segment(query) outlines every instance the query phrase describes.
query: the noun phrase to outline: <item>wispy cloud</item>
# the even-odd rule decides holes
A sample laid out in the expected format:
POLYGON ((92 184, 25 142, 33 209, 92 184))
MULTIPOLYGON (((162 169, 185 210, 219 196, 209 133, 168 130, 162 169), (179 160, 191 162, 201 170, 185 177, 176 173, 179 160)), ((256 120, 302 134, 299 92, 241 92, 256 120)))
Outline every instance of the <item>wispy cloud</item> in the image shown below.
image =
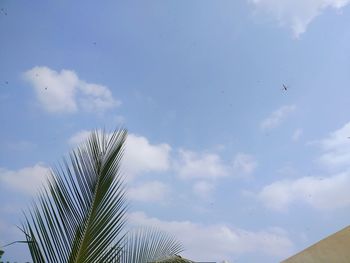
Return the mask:
POLYGON ((47 67, 35 67, 23 73, 25 78, 35 90, 38 101, 45 110, 51 113, 72 113, 81 110, 90 112, 95 111, 102 112, 120 105, 120 101, 113 98, 111 91, 105 86, 99 84, 89 83, 81 80, 75 72, 71 70, 62 70, 59 72, 47 67))
POLYGON ((280 228, 270 228, 258 231, 251 231, 233 227, 225 224, 205 225, 188 221, 164 221, 153 217, 149 217, 145 214, 141 212, 134 212, 129 215, 131 223, 138 226, 142 225, 156 227, 176 235, 187 249, 184 254, 186 257, 199 261, 206 261, 210 260, 219 262, 225 258, 231 258, 235 255, 247 253, 258 252, 278 257, 289 255, 293 248, 293 244, 289 238, 287 232, 280 228))
POLYGON ((294 131, 292 136, 292 140, 295 142, 299 141, 299 140, 303 134, 303 130, 299 128, 294 131))
POLYGON ((2 186, 8 189, 11 189, 17 192, 32 195, 37 192, 38 188, 44 183, 49 173, 49 168, 40 163, 31 167, 27 167, 17 170, 9 170, 4 168, 0 168, 0 181, 2 186))
MULTIPOLYGON (((326 176, 310 176, 302 177, 291 180, 281 180, 273 182, 263 187, 255 196, 266 206, 274 210, 283 211, 288 210, 289 206, 295 204, 303 204, 308 205, 318 210, 329 210, 338 209, 346 207, 350 207, 350 193, 348 190, 350 187, 350 172, 348 168, 350 164, 350 121, 342 127, 332 132, 323 139, 311 143, 320 147, 322 151, 317 160, 322 166, 328 168, 325 172, 326 176)), ((293 134, 294 141, 302 135, 302 130, 298 129, 293 134)))
MULTIPOLYGON (((133 134, 129 134, 127 138, 126 143, 125 151, 122 163, 122 169, 124 173, 128 175, 128 179, 132 179, 136 176, 143 173, 152 172, 163 172, 168 170, 172 167, 170 166, 171 160, 170 158, 171 146, 165 143, 155 144, 150 143, 146 137, 140 136, 133 134)), ((78 144, 82 142, 87 139, 91 132, 87 130, 83 130, 73 135, 68 141, 73 146, 78 144)))
POLYGON ((347 207, 350 207, 350 194, 349 190, 350 186, 350 172, 340 174, 327 177, 304 177, 293 180, 283 180, 274 182, 264 187, 256 196, 265 206, 277 211, 284 211, 288 210, 289 206, 293 204, 300 203, 308 205, 319 210, 330 210, 347 207))
POLYGON ((170 190, 169 186, 164 183, 157 181, 150 181, 152 182, 148 182, 135 186, 131 187, 128 191, 128 198, 134 201, 143 202, 159 202, 163 203, 167 198, 170 192, 170 190))
POLYGON ((193 186, 193 190, 194 194, 201 198, 209 198, 212 193, 214 190, 215 186, 213 182, 203 181, 204 180, 196 182, 193 186))
POLYGON ((263 131, 271 130, 279 126, 287 117, 289 115, 296 110, 296 106, 294 105, 285 105, 273 112, 266 118, 261 122, 260 127, 263 131))
POLYGON ((221 156, 215 153, 205 152, 204 153, 191 151, 182 149, 179 152, 178 158, 175 162, 175 169, 180 177, 184 179, 211 179, 211 180, 229 176, 238 177, 243 177, 249 175, 253 173, 257 165, 257 163, 253 156, 248 154, 243 153, 239 153, 234 156, 232 163, 226 162, 221 158, 221 156))
POLYGON ((228 167, 221 159, 220 156, 214 153, 199 153, 187 150, 179 150, 179 159, 176 165, 176 169, 180 177, 185 179, 196 178, 208 178, 212 179, 226 176, 229 174, 228 167))
POLYGON ((248 0, 248 2, 252 3, 257 11, 270 16, 280 25, 290 28, 296 38, 298 37, 306 31, 308 26, 317 16, 321 14, 327 9, 332 8, 338 10, 344 7, 350 3, 350 0, 248 0))
POLYGON ((254 156, 248 154, 242 153, 237 153, 233 160, 232 170, 233 174, 239 177, 245 177, 253 173, 258 165, 256 160, 255 160, 254 156))
POLYGON ((72 146, 76 146, 80 144, 89 138, 91 131, 87 130, 81 130, 73 135, 68 139, 68 143, 72 146))
POLYGON ((329 167, 335 168, 339 168, 344 167, 350 165, 350 122, 349 122, 339 129, 335 131, 330 133, 326 138, 321 140, 315 143, 320 145, 323 151, 319 159, 320 163, 329 167))

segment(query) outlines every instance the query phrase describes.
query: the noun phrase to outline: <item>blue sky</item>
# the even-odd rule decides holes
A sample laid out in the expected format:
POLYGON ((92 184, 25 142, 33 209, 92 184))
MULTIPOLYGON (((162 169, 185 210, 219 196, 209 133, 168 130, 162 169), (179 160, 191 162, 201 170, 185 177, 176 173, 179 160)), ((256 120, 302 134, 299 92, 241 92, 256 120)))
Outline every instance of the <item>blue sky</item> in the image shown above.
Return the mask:
MULTIPOLYGON (((130 131, 123 168, 128 179, 131 223, 139 225, 155 225, 176 235, 187 249, 183 255, 195 260, 209 260, 235 262, 278 262, 349 224, 350 151, 349 83, 350 55, 350 9, 348 0, 326 0, 154 1, 80 1, 32 2, 1 0, 0 5, 0 119, 2 126, 0 140, 0 197, 3 204, 0 208, 0 246, 23 238, 16 228, 23 218, 21 211, 27 207, 50 167, 86 137, 92 129, 113 129, 121 125, 130 131), (287 91, 282 90, 283 83, 289 87, 287 91)), ((5 259, 20 261, 30 259, 24 245, 17 244, 7 249, 5 259)))

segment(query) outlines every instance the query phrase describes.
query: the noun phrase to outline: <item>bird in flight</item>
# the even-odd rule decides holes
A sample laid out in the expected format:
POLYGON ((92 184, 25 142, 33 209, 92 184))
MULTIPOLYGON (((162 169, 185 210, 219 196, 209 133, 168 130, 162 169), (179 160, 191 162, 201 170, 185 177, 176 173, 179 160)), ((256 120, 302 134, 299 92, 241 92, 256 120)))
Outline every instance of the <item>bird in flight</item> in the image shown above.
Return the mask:
POLYGON ((284 84, 283 83, 282 87, 283 85, 282 90, 287 91, 289 87, 284 84))

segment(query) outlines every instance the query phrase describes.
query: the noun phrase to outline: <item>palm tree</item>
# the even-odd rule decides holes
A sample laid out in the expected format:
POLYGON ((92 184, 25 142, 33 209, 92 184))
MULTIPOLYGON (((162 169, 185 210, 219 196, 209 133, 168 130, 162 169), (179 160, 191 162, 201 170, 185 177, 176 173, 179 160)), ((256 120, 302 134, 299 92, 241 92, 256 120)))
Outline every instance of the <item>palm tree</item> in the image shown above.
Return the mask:
POLYGON ((103 262, 126 263, 171 262, 190 262, 176 255, 183 250, 181 245, 175 238, 155 229, 140 229, 132 231, 126 231, 127 211, 126 189, 123 177, 120 172, 120 167, 127 135, 127 130, 117 130, 110 134, 99 131, 92 132, 89 138, 70 153, 69 158, 64 158, 62 163, 51 170, 46 185, 42 187, 37 200, 33 202, 31 209, 25 214, 25 219, 22 225, 31 256, 34 263, 52 262, 57 263, 80 263, 103 262))

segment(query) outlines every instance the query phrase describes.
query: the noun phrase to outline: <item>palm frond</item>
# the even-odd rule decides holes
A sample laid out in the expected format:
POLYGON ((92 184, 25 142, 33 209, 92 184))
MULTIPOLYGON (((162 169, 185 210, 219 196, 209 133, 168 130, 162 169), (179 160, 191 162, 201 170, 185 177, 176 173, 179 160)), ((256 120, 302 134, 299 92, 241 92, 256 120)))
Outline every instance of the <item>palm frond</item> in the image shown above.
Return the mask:
POLYGON ((103 132, 93 132, 87 141, 71 152, 61 165, 51 170, 47 185, 41 192, 37 201, 33 203, 32 209, 26 215, 23 227, 32 257, 34 263, 49 262, 61 263, 113 262, 119 252, 123 241, 122 231, 126 221, 126 205, 124 181, 119 172, 127 132, 123 130, 118 130, 109 135, 103 132))
POLYGON ((169 259, 175 257, 179 253, 183 251, 182 245, 172 236, 156 229, 152 228, 138 228, 129 232, 126 237, 126 243, 124 247, 124 252, 122 253, 120 263, 140 263, 161 262, 161 260, 169 259))
POLYGON ((176 255, 171 257, 170 257, 163 260, 152 262, 153 263, 196 263, 193 261, 191 261, 187 259, 180 257, 182 256, 176 255))

